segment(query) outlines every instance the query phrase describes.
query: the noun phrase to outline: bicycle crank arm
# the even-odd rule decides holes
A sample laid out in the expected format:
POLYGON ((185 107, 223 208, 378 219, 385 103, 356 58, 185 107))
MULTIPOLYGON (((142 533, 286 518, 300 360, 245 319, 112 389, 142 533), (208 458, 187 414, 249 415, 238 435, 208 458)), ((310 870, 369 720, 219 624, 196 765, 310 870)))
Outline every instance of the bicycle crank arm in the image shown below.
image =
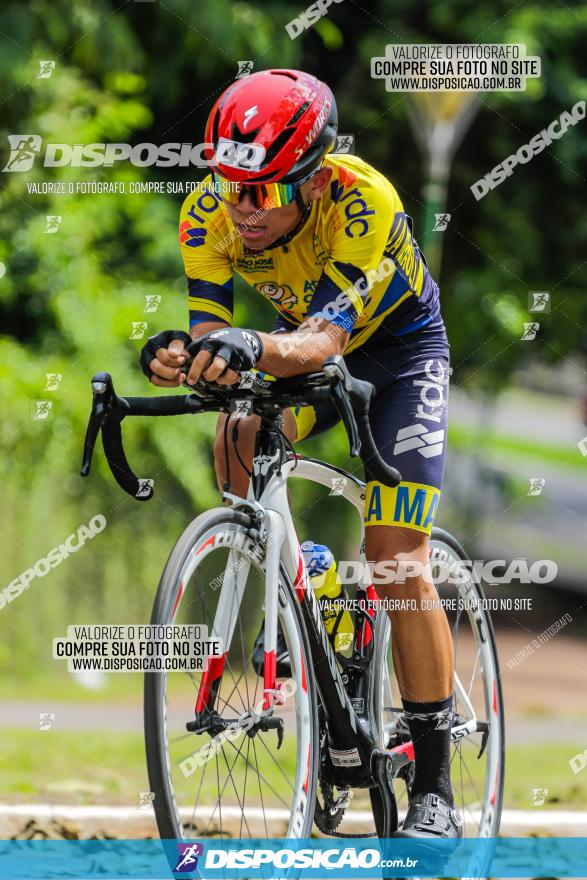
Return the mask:
POLYGON ((398 825, 398 818, 397 805, 392 783, 394 754, 386 750, 375 749, 371 757, 371 770, 373 777, 377 784, 377 792, 372 794, 379 798, 382 811, 378 810, 376 814, 383 817, 380 826, 376 828, 378 838, 390 838, 397 829, 398 825))

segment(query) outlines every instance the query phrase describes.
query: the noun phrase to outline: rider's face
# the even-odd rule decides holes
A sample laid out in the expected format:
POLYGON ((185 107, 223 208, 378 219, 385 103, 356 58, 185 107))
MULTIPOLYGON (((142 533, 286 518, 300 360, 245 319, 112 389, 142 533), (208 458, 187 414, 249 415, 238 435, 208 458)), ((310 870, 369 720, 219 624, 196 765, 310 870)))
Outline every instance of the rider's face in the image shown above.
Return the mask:
MULTIPOLYGON (((262 250, 268 247, 280 237, 289 233, 294 229, 300 218, 300 211, 295 201, 284 207, 276 208, 266 211, 257 208, 249 195, 245 194, 237 206, 225 202, 225 206, 237 232, 242 238, 246 246, 254 250, 262 250)), ((333 172, 330 167, 325 167, 315 174, 312 178, 302 185, 301 190, 302 197, 305 202, 320 199, 329 184, 333 172)))

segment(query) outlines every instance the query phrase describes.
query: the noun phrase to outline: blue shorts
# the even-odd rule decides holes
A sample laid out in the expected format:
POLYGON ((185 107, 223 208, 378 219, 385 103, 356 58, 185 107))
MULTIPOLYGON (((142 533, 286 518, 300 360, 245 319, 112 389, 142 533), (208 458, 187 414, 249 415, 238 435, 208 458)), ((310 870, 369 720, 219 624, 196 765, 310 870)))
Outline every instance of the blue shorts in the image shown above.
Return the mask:
MULTIPOLYGON (((398 469, 402 475, 402 482, 397 488, 389 488, 366 476, 365 525, 397 525, 430 534, 439 504, 445 460, 447 432, 447 411, 449 384, 449 346, 442 320, 437 318, 432 324, 403 336, 397 336, 383 326, 362 346, 344 358, 352 376, 372 383, 377 391, 371 405, 370 423, 375 442, 384 460, 398 469)), ((338 423, 338 416, 331 402, 314 406, 293 408, 300 440, 319 434, 338 423)))

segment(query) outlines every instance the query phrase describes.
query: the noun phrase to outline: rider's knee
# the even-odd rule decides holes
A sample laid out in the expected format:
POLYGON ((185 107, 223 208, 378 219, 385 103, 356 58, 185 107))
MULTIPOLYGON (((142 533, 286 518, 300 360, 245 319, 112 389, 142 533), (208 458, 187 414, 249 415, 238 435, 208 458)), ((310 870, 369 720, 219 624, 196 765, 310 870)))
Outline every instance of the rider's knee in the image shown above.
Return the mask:
POLYGON ((213 453, 217 473, 220 465, 224 469, 225 455, 225 448, 223 424, 226 417, 222 417, 217 424, 216 434, 213 446, 213 453))
POLYGON ((376 592, 389 593, 390 589, 396 594, 425 597, 434 587, 430 574, 429 557, 429 536, 424 532, 398 527, 371 527, 366 530, 366 554, 368 559, 372 560, 372 581, 376 592))
POLYGON ((249 469, 252 462, 254 446, 254 441, 258 428, 258 416, 253 416, 237 419, 231 418, 228 424, 228 429, 224 430, 227 416, 223 415, 218 420, 216 434, 213 449, 215 468, 217 476, 223 479, 226 471, 226 460, 228 448, 228 458, 232 473, 237 475, 242 469, 235 452, 235 445, 237 445, 239 456, 249 469), (235 425, 237 430, 235 435, 235 425))
POLYGON ((395 559, 424 559, 428 557, 429 543, 429 537, 427 533, 415 529, 398 526, 380 526, 368 526, 365 531, 366 550, 368 558, 379 561, 395 559))

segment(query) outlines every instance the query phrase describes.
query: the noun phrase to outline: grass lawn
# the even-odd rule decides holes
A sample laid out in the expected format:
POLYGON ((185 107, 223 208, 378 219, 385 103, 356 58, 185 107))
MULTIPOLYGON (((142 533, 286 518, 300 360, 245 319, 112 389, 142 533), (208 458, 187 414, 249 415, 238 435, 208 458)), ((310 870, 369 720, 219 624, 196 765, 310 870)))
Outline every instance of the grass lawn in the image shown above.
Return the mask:
MULTIPOLYGON (((8 728, 3 731, 0 753, 0 773, 3 781, 1 798, 5 801, 44 801, 89 804, 103 803, 132 805, 138 802, 138 792, 148 791, 142 735, 127 733, 41 731, 8 728)), ((533 788, 545 788, 549 791, 543 808, 584 809, 587 802, 587 772, 574 775, 569 768, 569 757, 583 750, 583 745, 561 744, 546 747, 528 745, 508 748, 506 759, 505 808, 530 809, 533 788)), ((276 805, 277 797, 286 792, 280 771, 271 760, 263 769, 276 792, 271 798, 276 805)), ((291 774, 294 764, 292 751, 285 740, 280 752, 274 752, 286 774, 291 774)), ((214 800, 217 788, 215 764, 212 760, 204 777, 204 789, 214 800)), ((232 771, 239 792, 244 781, 245 763, 237 764, 232 771)), ((236 754, 234 747, 228 747, 227 754, 231 763, 236 754)), ((191 788, 191 780, 181 780, 186 794, 191 788)), ((199 783, 200 775, 193 776, 199 783)))
POLYGON ((0 699, 35 701, 42 700, 61 701, 78 703, 111 702, 125 703, 129 700, 142 702, 143 694, 143 675, 139 673, 106 674, 103 679, 103 685, 96 689, 85 686, 64 669, 48 675, 43 669, 35 669, 34 672, 21 679, 10 675, 7 670, 0 678, 0 699))
POLYGON ((581 454, 575 445, 570 443, 566 446, 535 442, 524 437, 503 435, 497 433, 481 438, 478 431, 458 423, 452 423, 449 429, 449 441, 452 449, 470 450, 478 452, 480 439, 485 451, 507 456, 520 456, 526 461, 530 459, 539 459, 552 465, 556 465, 565 469, 579 471, 584 474, 587 468, 587 460, 581 454))

